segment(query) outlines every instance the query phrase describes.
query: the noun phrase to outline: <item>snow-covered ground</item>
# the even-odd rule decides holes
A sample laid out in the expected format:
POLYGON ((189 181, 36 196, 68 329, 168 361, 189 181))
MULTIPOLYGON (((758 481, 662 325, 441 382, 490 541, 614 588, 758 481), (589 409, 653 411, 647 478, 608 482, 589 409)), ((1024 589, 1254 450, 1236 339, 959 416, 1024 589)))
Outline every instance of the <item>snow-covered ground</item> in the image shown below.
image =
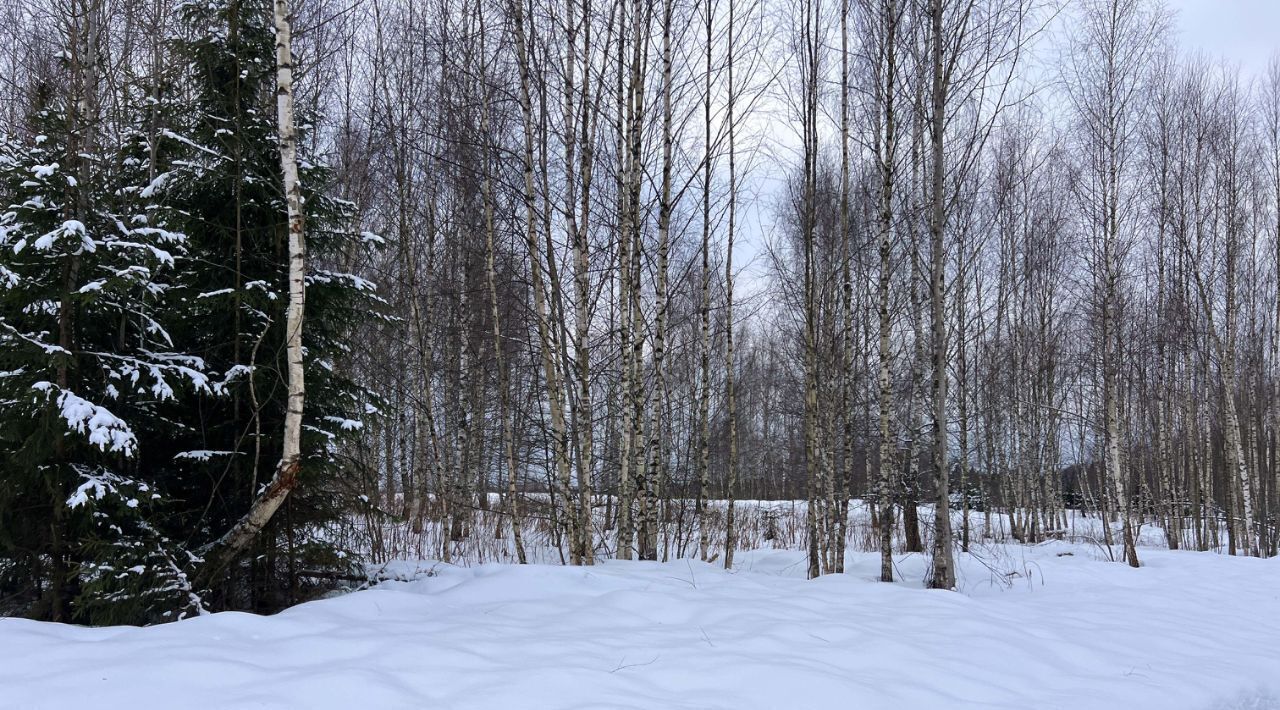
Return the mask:
POLYGON ((1270 710, 1280 708, 1280 561, 1145 549, 1141 570, 1102 560, 1098 547, 1054 541, 1038 546, 990 545, 960 559, 960 593, 921 589, 926 560, 919 554, 897 559, 902 584, 879 584, 876 553, 849 553, 847 574, 805 581, 802 553, 785 549, 741 553, 734 573, 700 562, 606 562, 591 568, 491 564, 467 568, 419 563, 432 575, 302 605, 271 617, 224 613, 148 628, 83 628, 0 618, 0 708, 47 709, 254 708, 646 708, 922 708, 1270 710))

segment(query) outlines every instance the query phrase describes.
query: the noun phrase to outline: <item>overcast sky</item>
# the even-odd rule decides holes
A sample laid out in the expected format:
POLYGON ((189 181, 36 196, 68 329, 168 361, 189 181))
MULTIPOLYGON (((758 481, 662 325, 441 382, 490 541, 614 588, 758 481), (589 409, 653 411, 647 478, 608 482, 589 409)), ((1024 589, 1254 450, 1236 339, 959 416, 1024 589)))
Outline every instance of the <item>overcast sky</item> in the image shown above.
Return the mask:
POLYGON ((1168 4, 1179 13, 1177 23, 1180 30, 1182 44, 1189 50, 1201 49, 1213 58, 1220 58, 1239 63, 1246 74, 1257 76, 1263 72, 1272 53, 1280 51, 1280 0, 1167 0, 1168 4))
MULTIPOLYGON (((1184 52, 1202 51, 1212 60, 1221 59, 1239 64, 1246 80, 1263 75, 1273 53, 1280 52, 1280 0, 1164 0, 1176 15, 1175 27, 1184 52)), ((773 234, 778 206, 787 170, 770 161, 798 159, 780 148, 776 154, 763 160, 746 176, 739 212, 739 232, 734 261, 746 268, 739 286, 746 294, 765 287, 768 264, 762 249, 765 236, 773 234)), ((791 116, 779 108, 778 113, 772 117, 770 141, 774 146, 799 146, 798 127, 791 116)), ((1045 61, 1054 54, 1052 48, 1045 46, 1040 60, 1045 61)))

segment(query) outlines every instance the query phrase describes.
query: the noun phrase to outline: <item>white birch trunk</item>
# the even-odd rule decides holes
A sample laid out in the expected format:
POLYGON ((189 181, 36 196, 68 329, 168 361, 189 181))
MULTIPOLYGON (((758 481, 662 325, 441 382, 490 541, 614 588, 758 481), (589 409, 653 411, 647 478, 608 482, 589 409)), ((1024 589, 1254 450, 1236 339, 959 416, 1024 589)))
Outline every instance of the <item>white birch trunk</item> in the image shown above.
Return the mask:
POLYGON ((285 418, 282 456, 272 481, 253 503, 249 511, 214 545, 197 577, 202 586, 207 584, 250 545, 298 484, 301 464, 301 437, 305 395, 303 349, 306 254, 303 208, 297 154, 297 131, 294 117, 293 62, 291 47, 291 25, 288 0, 274 0, 273 15, 276 34, 277 122, 279 151, 288 219, 288 275, 289 297, 286 316, 287 405, 285 418))

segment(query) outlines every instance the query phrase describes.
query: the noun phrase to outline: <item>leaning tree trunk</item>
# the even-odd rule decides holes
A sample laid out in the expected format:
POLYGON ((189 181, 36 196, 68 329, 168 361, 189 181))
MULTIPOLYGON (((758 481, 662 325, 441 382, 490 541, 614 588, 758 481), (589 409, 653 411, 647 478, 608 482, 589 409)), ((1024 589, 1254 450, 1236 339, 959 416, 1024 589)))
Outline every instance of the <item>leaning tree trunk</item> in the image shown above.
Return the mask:
POLYGON ((249 547, 298 484, 301 461, 301 435, 305 393, 302 336, 304 317, 306 256, 303 212, 297 153, 297 134, 293 104, 293 61, 291 49, 291 26, 288 0, 275 0, 273 10, 276 40, 277 112, 278 140, 288 221, 288 271, 289 299, 286 315, 287 403, 284 429, 283 452, 273 480, 254 502, 247 513, 212 547, 196 577, 197 586, 206 586, 249 547))

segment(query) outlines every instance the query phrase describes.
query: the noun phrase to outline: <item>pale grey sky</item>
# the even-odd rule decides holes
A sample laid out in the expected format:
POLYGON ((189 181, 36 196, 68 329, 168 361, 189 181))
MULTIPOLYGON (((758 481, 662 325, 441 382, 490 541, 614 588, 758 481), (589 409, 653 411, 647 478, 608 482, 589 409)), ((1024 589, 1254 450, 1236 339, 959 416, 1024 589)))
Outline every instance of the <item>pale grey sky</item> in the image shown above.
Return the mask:
POLYGON ((1170 7, 1178 11, 1177 24, 1183 46, 1189 50, 1201 49, 1211 57, 1239 63, 1246 75, 1258 76, 1264 71, 1271 55, 1280 50, 1280 0, 1167 0, 1170 7))
MULTIPOLYGON (((1263 75, 1273 53, 1280 52, 1280 0, 1164 0, 1176 14, 1175 31, 1185 52, 1202 51, 1211 59, 1239 63, 1245 80, 1263 75)), ((735 253, 735 264, 745 269, 737 286, 745 294, 764 289, 767 281, 768 261, 763 249, 765 239, 772 237, 787 172, 787 161, 795 158, 786 149, 799 147, 798 127, 782 107, 767 101, 766 108, 756 118, 774 152, 766 156, 757 156, 754 169, 743 177, 739 216, 739 235, 735 253)), ((1054 34, 1044 37, 1045 44, 1037 61, 1052 63, 1054 34)), ((1066 0, 1065 17, 1069 16, 1071 0, 1066 0)), ((1057 32, 1070 32, 1065 28, 1058 28, 1057 32)))

